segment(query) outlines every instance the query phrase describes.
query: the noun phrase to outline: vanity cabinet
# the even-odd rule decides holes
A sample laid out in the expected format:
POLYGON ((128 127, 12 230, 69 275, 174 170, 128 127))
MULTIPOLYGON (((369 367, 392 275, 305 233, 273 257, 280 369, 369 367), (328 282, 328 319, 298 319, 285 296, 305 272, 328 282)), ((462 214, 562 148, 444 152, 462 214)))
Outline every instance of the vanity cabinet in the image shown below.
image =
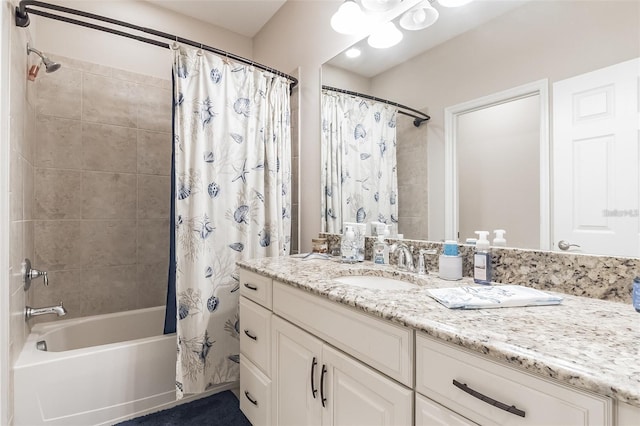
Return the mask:
POLYGON ((240 409, 254 426, 270 424, 272 402, 271 393, 271 321, 272 317, 271 306, 272 285, 270 279, 246 270, 240 269, 240 298, 239 302, 240 328, 240 409))
POLYGON ((272 425, 345 425, 412 425, 412 390, 400 385, 332 347, 316 337, 276 316, 273 320, 273 396, 274 400, 272 425))
POLYGON ((613 425, 612 402, 610 398, 582 391, 547 380, 487 359, 472 352, 432 338, 417 332, 416 341, 416 391, 470 420, 483 425, 613 425))

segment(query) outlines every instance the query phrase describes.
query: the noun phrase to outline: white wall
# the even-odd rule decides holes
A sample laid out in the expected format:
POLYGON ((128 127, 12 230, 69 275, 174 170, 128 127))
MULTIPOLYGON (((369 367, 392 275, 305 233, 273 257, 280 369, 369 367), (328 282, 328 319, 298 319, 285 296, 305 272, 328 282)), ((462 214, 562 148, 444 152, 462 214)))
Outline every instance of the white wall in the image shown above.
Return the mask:
POLYGON ((322 65, 322 84, 333 87, 357 92, 365 94, 370 94, 371 87, 371 83, 370 79, 334 66, 328 65, 322 65))
POLYGON ((429 185, 429 239, 438 240, 444 237, 444 108, 547 77, 550 83, 625 60, 640 56, 640 3, 633 1, 610 1, 533 1, 478 28, 455 38, 372 79, 372 91, 377 96, 393 99, 400 103, 424 110, 432 117, 427 125, 429 185))
MULTIPOLYGON (((55 54, 165 79, 171 79, 172 52, 170 50, 115 35, 54 20, 31 15, 32 21, 37 21, 39 33, 36 47, 54 57, 55 54)), ((248 58, 252 57, 252 40, 244 36, 171 11, 160 8, 150 3, 132 0, 78 0, 74 1, 56 1, 52 3, 101 15, 175 35, 227 51, 248 58)), ((143 33, 137 35, 154 38, 143 33)), ((155 38, 164 42, 171 41, 155 38)))

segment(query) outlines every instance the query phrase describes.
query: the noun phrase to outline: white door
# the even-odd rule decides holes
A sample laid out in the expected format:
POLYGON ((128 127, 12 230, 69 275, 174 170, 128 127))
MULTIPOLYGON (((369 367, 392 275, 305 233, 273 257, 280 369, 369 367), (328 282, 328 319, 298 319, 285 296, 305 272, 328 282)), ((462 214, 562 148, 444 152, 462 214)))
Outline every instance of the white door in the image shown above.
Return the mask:
POLYGON ((638 145, 639 119, 639 94, 640 59, 635 59, 555 83, 553 87, 553 133, 554 249, 559 250, 558 242, 564 241, 581 247, 571 247, 572 251, 621 256, 640 256, 640 220, 638 216, 640 179, 638 172, 640 161, 638 145))
POLYGON ((412 390, 400 385, 329 346, 325 345, 323 351, 323 360, 327 368, 322 391, 328 402, 327 406, 323 411, 323 426, 358 426, 411 425, 413 417, 412 412, 412 390))
POLYGON ((320 387, 322 342, 318 339, 274 315, 272 332, 273 338, 272 342, 273 348, 272 369, 273 419, 272 424, 280 426, 320 425, 322 413, 320 387))

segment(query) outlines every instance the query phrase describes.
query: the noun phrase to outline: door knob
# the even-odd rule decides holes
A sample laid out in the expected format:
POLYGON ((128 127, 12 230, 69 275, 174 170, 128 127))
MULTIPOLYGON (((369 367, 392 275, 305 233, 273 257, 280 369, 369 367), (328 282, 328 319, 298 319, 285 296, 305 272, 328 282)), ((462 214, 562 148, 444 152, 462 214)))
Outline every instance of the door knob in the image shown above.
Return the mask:
POLYGON ((568 242, 564 240, 560 240, 558 243, 558 248, 559 248, 564 251, 566 251, 570 249, 570 247, 580 247, 580 245, 575 244, 571 244, 568 242))

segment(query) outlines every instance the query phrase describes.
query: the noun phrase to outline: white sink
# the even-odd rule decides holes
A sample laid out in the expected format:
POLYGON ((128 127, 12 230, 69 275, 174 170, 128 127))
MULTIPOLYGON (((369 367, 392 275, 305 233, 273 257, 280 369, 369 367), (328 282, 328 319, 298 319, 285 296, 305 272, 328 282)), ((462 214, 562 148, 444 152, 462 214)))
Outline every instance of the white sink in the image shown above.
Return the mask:
POLYGON ((333 280, 343 284, 372 289, 395 290, 404 290, 415 289, 417 285, 397 279, 377 276, 355 275, 353 276, 346 276, 335 278, 333 280))

